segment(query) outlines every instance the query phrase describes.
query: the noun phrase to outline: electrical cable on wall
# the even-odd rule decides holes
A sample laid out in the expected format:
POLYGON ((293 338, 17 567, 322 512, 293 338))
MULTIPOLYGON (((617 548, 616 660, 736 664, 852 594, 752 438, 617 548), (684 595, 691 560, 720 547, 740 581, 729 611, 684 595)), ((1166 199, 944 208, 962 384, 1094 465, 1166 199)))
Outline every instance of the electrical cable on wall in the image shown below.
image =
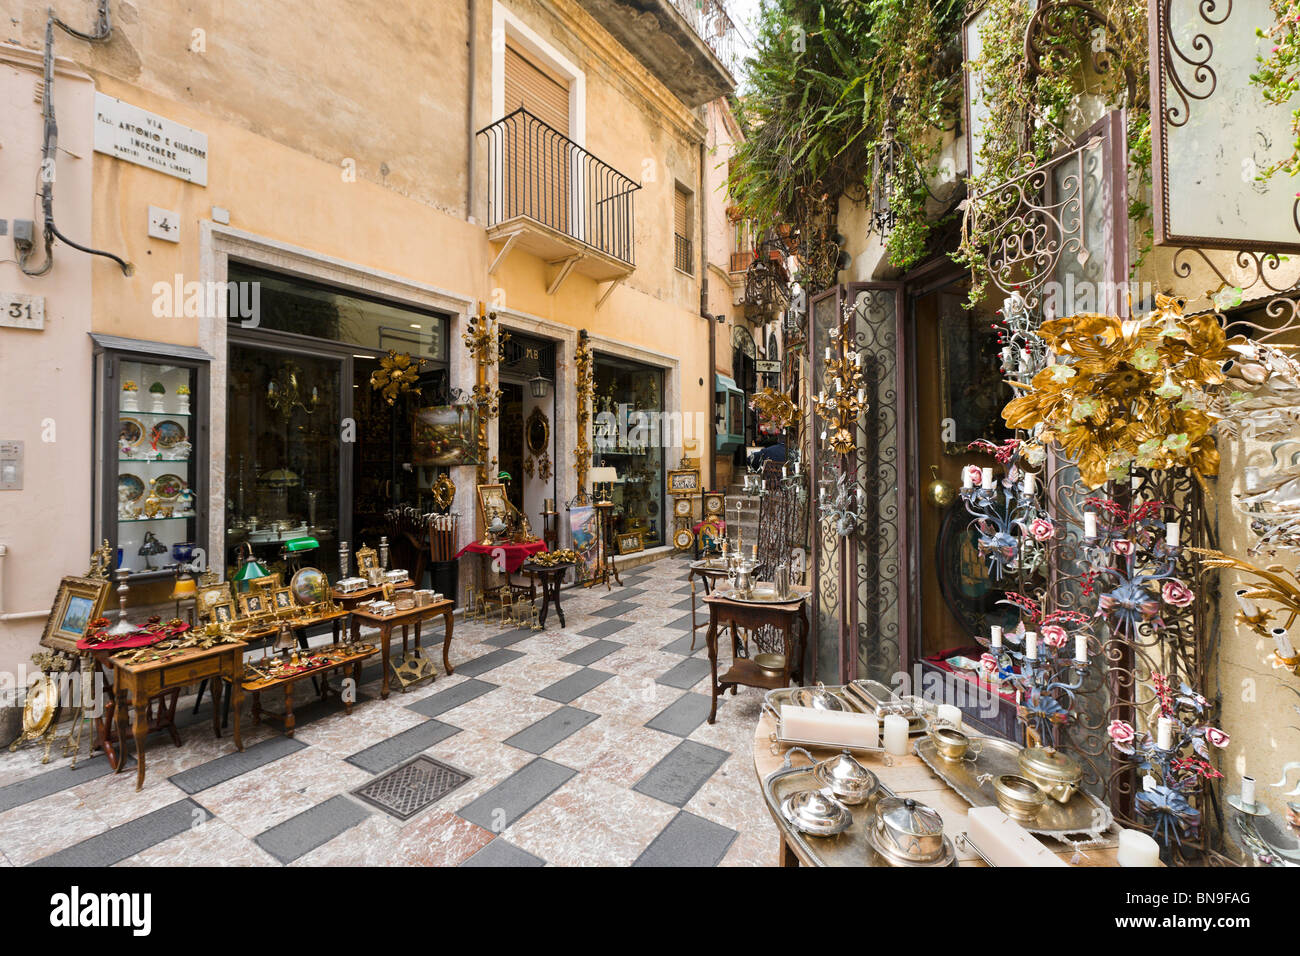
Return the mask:
POLYGON ((99 0, 97 21, 93 33, 82 32, 70 26, 55 16, 52 9, 48 12, 46 28, 43 67, 42 114, 44 124, 40 192, 44 240, 44 263, 38 268, 30 268, 29 264, 34 248, 32 240, 15 238, 19 266, 24 274, 35 277, 47 275, 53 267, 53 244, 56 237, 71 247, 88 254, 109 258, 118 264, 125 275, 130 276, 135 269, 131 264, 115 254, 81 245, 60 232, 56 226, 53 210, 53 194, 55 155, 58 148, 58 129, 53 100, 54 66, 54 26, 58 27, 71 36, 90 42, 104 42, 110 37, 112 30, 110 17, 109 0, 99 0))

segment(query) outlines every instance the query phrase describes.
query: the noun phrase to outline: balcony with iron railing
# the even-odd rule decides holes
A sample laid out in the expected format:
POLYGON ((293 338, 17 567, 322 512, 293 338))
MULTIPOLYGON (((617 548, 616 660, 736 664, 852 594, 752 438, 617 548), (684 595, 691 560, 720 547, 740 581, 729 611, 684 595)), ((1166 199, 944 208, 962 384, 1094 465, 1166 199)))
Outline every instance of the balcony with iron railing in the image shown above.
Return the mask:
POLYGON ((579 0, 581 5, 655 76, 689 107, 693 108, 733 91, 742 57, 742 49, 738 32, 722 0, 579 0))
POLYGON ((554 292, 571 270, 602 281, 625 277, 635 269, 633 195, 640 185, 593 155, 522 107, 478 131, 488 145, 488 239, 502 244, 490 271, 494 272, 513 248, 524 249, 560 267, 547 292, 554 292))

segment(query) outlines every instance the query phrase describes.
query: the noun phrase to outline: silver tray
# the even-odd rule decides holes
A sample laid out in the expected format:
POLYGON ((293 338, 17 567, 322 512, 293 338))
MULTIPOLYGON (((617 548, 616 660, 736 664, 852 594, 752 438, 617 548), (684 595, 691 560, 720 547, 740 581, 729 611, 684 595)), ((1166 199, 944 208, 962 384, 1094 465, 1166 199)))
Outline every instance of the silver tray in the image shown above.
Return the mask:
POLYGON ((720 589, 714 592, 724 599, 742 603, 761 604, 794 604, 803 601, 806 596, 792 590, 788 595, 778 596, 774 588, 769 585, 765 588, 758 586, 747 592, 736 589, 720 589))
MULTIPOLYGON (((815 690, 815 687, 788 687, 768 691, 765 695, 765 704, 773 714, 779 729, 780 723, 780 708, 782 704, 789 704, 793 706, 803 706, 796 698, 796 692, 815 690)), ((824 685, 824 689, 829 692, 844 705, 844 711, 851 713, 876 713, 863 702, 846 691, 846 685, 824 685)), ((925 717, 919 715, 909 720, 909 736, 925 734, 928 728, 928 722, 925 717)), ((785 744, 835 749, 847 749, 840 746, 821 742, 789 739, 783 739, 779 741, 785 744)))
MULTIPOLYGON (((805 835, 786 822, 781 827, 784 838, 798 848, 803 856, 818 866, 843 867, 891 867, 890 863, 872 848, 866 833, 874 821, 877 801, 884 796, 894 796, 893 792, 881 784, 864 804, 847 807, 853 819, 846 831, 830 836, 818 837, 805 835)), ((767 776, 762 785, 764 798, 775 817, 783 820, 780 807, 789 796, 802 790, 824 788, 813 773, 811 764, 793 768, 789 761, 794 751, 790 751, 782 768, 767 776)), ((951 848, 951 841, 945 836, 945 844, 951 848)))
MULTIPOLYGON (((1022 748, 1015 744, 997 738, 983 737, 975 738, 982 749, 976 758, 957 761, 946 760, 938 754, 933 742, 927 736, 914 744, 913 751, 928 767, 971 806, 997 806, 991 779, 1002 774, 1020 774, 1018 758, 1022 748)), ((1114 820, 1110 809, 1094 796, 1079 789, 1065 805, 1049 798, 1035 819, 1021 824, 1030 833, 1052 837, 1066 843, 1080 842, 1067 838, 1076 835, 1084 835, 1094 840, 1113 826, 1114 820)))

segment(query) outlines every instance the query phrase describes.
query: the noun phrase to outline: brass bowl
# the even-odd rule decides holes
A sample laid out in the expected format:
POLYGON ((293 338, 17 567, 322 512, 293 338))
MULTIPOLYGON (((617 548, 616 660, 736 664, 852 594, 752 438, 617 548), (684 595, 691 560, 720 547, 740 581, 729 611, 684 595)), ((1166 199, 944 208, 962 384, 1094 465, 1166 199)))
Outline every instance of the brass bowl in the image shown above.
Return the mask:
POLYGON ((756 655, 753 659, 754 664, 760 668, 765 674, 772 676, 781 676, 784 671, 786 663, 786 658, 784 654, 772 653, 762 653, 756 655))
POLYGON ((944 760, 955 761, 960 760, 965 756, 970 744, 970 738, 964 733, 956 729, 945 727, 937 727, 930 730, 930 736, 934 743, 937 752, 944 760))
POLYGON ((1032 822, 1037 816, 1046 802, 1047 796, 1034 781, 1016 774, 1003 774, 994 778, 993 785, 998 806, 1009 816, 1016 820, 1024 822, 1032 822))

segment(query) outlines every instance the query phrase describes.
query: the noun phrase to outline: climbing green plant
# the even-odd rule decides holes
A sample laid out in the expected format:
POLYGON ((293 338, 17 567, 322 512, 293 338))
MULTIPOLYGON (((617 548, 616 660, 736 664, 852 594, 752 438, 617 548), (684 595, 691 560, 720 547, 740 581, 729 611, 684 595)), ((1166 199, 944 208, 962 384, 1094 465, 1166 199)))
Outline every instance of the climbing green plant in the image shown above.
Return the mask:
MULTIPOLYGON (((1271 40, 1272 45, 1268 55, 1257 57, 1261 68, 1250 77, 1268 103, 1284 107, 1300 90, 1300 0, 1273 0, 1272 7, 1277 20, 1267 28, 1257 28, 1257 35, 1271 40)), ((1289 176, 1300 174, 1300 105, 1292 110, 1291 130, 1295 137, 1289 154, 1259 173, 1261 178, 1267 178, 1282 170, 1289 176)))
POLYGON ((760 230, 789 223, 802 234, 825 226, 828 212, 841 196, 866 197, 874 152, 891 117, 897 126, 897 137, 913 150, 922 168, 901 170, 894 188, 896 224, 887 246, 891 261, 903 268, 921 258, 934 222, 927 216, 922 177, 935 175, 933 144, 940 130, 951 126, 959 112, 961 0, 773 0, 765 5, 754 54, 746 65, 747 93, 740 99, 738 114, 747 137, 731 163, 730 192, 745 215, 757 220, 760 230))

